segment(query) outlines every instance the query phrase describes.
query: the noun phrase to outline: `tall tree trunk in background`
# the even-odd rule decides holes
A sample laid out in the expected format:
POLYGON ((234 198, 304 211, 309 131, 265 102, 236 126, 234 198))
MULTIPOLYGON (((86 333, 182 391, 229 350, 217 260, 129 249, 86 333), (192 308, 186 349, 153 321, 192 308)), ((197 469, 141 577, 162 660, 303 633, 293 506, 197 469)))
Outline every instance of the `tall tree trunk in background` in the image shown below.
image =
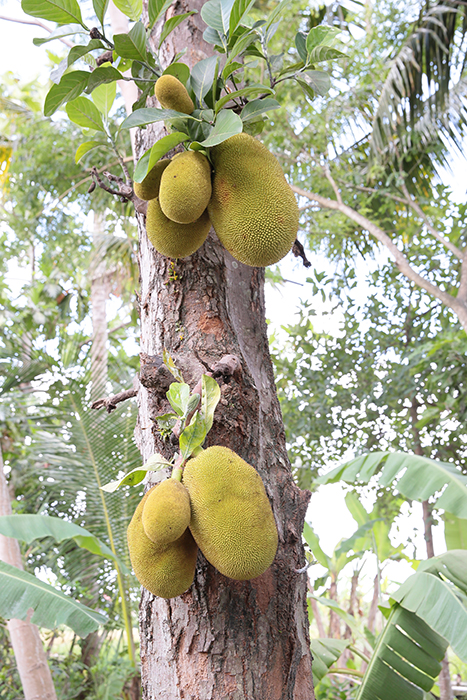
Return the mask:
MULTIPOLYGON (((279 548, 275 561, 265 574, 255 580, 240 582, 223 577, 200 554, 193 585, 184 595, 168 600, 157 598, 143 589, 140 610, 140 629, 143 696, 144 700, 192 698, 203 700, 260 700, 313 700, 313 694, 306 600, 307 574, 297 572, 305 563, 301 534, 309 495, 295 487, 286 450, 284 429, 270 360, 264 306, 264 270, 238 264, 221 246, 212 231, 203 247, 191 257, 174 262, 156 253, 146 237, 144 219, 140 216, 141 334, 141 364, 137 439, 144 461, 156 451, 172 457, 174 447, 160 441, 154 418, 170 409, 165 394, 168 385, 160 380, 160 358, 165 348, 192 388, 207 368, 214 368, 225 355, 233 356, 215 374, 223 394, 206 444, 227 445, 259 471, 270 499, 279 531, 279 548)), ((182 60, 190 66, 211 53, 211 47, 203 42, 200 15, 193 15, 170 35, 163 57, 167 62, 180 50, 188 48, 182 60)), ((137 135, 138 156, 144 153, 163 133, 152 125, 137 135)), ((177 2, 177 13, 201 9, 203 2, 177 2)))
MULTIPOLYGON (((37 626, 27 621, 15 619, 7 621, 7 628, 9 632, 24 693, 25 700, 57 700, 55 690, 46 655, 37 626)), ((23 565, 18 540, 0 535, 0 560, 23 570, 23 565)), ((0 446, 0 516, 12 514, 10 495, 4 472, 3 460, 0 446)))
MULTIPOLYGON (((109 297, 110 288, 109 281, 109 272, 104 260, 92 267, 91 278, 91 289, 92 333, 92 341, 90 353, 91 361, 91 390, 92 400, 97 400, 105 389, 108 375, 108 329, 106 311, 106 303, 109 297)), ((93 212, 93 243, 95 247, 99 237, 105 233, 103 213, 93 212)))
MULTIPOLYGON (((332 638, 339 639, 341 635, 340 624, 340 618, 331 608, 329 616, 329 629, 328 636, 332 638)), ((335 574, 331 574, 331 582, 329 590, 329 598, 337 602, 337 577, 335 574)))

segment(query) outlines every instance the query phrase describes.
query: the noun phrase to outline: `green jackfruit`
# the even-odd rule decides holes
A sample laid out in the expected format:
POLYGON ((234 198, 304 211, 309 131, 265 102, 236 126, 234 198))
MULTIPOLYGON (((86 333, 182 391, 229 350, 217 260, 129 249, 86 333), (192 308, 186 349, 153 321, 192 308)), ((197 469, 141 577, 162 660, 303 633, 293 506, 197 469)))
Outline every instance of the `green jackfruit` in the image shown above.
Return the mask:
POLYGON ((165 546, 155 544, 146 536, 142 522, 143 510, 148 497, 159 486, 157 485, 147 492, 137 507, 128 528, 127 535, 131 563, 137 579, 146 589, 155 595, 164 598, 170 598, 180 595, 190 587, 193 581, 196 563, 198 548, 188 527, 179 539, 165 546))
POLYGON ((182 82, 175 77, 169 74, 164 74, 156 81, 155 88, 155 95, 162 107, 166 109, 170 109, 187 114, 191 114, 194 110, 195 106, 186 89, 182 82))
POLYGON ((298 228, 299 212, 295 197, 277 160, 262 143, 245 133, 233 136, 211 149, 214 172, 212 187, 212 197, 208 206, 209 215, 218 238, 235 259, 250 266, 262 267, 276 263, 289 252, 296 238, 298 228))
POLYGON ((159 200, 162 211, 168 218, 175 222, 185 224, 191 223, 199 218, 205 210, 210 200, 212 191, 211 180, 211 168, 208 159, 199 152, 191 151, 186 151, 175 156, 170 164, 163 172, 160 185, 159 200))
POLYGON ((142 200, 148 201, 158 197, 161 177, 165 169, 170 163, 172 159, 163 159, 158 161, 146 176, 141 183, 134 182, 134 192, 142 200))
POLYGON ((211 224, 206 210, 195 222, 188 224, 180 224, 168 219, 162 211, 158 199, 153 199, 148 204, 146 222, 146 229, 149 240, 158 252, 170 258, 184 258, 195 252, 205 241, 209 232, 211 224))
POLYGON ((181 537, 189 525, 191 514, 191 509, 188 491, 179 481, 173 478, 169 478, 159 484, 158 488, 151 491, 145 503, 142 514, 142 522, 145 533, 150 540, 159 545, 165 545, 176 540, 181 537))
POLYGON ((190 495, 192 516, 190 526, 193 536, 207 560, 225 576, 238 580, 252 579, 264 573, 274 560, 278 543, 277 529, 272 511, 262 480, 256 470, 230 449, 214 445, 186 463, 183 475, 183 481, 190 495))

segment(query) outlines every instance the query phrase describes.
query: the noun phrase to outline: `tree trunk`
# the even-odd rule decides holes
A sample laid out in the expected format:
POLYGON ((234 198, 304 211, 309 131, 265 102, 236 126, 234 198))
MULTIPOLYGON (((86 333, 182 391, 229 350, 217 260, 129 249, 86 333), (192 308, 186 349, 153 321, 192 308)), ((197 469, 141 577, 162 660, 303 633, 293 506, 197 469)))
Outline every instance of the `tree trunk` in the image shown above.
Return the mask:
MULTIPOLYGON (((301 532, 310 493, 300 491, 293 482, 285 445, 285 434, 270 361, 265 319, 263 270, 238 264, 222 247, 212 231, 199 252, 175 263, 156 253, 146 237, 144 222, 140 217, 141 333, 141 366, 137 439, 144 461, 156 451, 171 457, 175 448, 160 441, 154 418, 170 409, 165 396, 167 385, 158 383, 160 357, 165 348, 192 389, 206 368, 212 369, 227 354, 237 359, 218 367, 216 376, 222 395, 206 445, 221 444, 232 449, 260 472, 272 505, 279 532, 279 549, 273 565, 256 580, 240 582, 221 576, 200 554, 193 585, 184 595, 168 600, 157 598, 143 589, 140 610, 140 628, 143 699, 173 700, 183 698, 247 700, 313 700, 313 694, 306 600, 307 574, 297 572, 305 563, 301 532)), ((170 35, 172 44, 166 49, 168 61, 180 49, 188 47, 182 61, 190 65, 209 54, 212 48, 203 43, 201 22, 196 14, 170 35)), ((150 127, 136 136, 139 156, 162 134, 150 127)), ((202 1, 177 3, 177 12, 202 8, 202 1)))
MULTIPOLYGON (((16 619, 10 619, 7 624, 24 693, 25 700, 57 700, 55 690, 46 655, 37 626, 27 621, 16 619)), ((21 556, 18 540, 0 535, 0 559, 5 562, 20 569, 24 569, 21 556)), ((10 497, 3 467, 3 461, 0 447, 0 515, 12 515, 10 497)))
MULTIPOLYGON (((332 638, 339 639, 341 635, 340 624, 340 618, 331 608, 329 616, 329 629, 328 636, 332 638)), ((337 581, 335 576, 331 574, 331 582, 329 590, 329 598, 337 602, 337 581)))
MULTIPOLYGON (((110 287, 109 282, 109 273, 105 261, 101 261, 92 269, 91 286, 91 304, 93 336, 90 353, 91 357, 91 400, 97 400, 105 390, 108 374, 108 329, 106 313, 106 303, 109 296, 110 287)), ((103 235, 105 231, 104 226, 103 213, 94 212, 93 229, 93 244, 97 244, 99 236, 103 235)))

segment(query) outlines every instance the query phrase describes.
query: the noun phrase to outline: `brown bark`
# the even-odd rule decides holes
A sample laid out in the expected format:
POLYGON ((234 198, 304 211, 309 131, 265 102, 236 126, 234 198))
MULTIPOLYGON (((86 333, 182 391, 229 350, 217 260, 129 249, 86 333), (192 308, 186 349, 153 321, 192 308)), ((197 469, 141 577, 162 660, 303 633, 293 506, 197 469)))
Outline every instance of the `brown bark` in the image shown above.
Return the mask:
MULTIPOLYGON (((145 234, 144 222, 140 217, 141 325, 142 370, 139 397, 139 417, 136 435, 144 460, 157 451, 171 457, 175 447, 161 442, 154 427, 154 417, 168 410, 165 390, 150 379, 146 365, 167 350, 184 376, 185 381, 194 387, 201 374, 227 354, 236 356, 239 365, 232 375, 227 372, 218 378, 222 396, 206 445, 219 444, 230 447, 259 471, 271 501, 279 532, 279 546, 276 559, 267 572, 255 580, 240 582, 222 576, 200 555, 193 585, 184 595, 168 600, 156 598, 143 589, 140 611, 142 684, 144 700, 189 698, 247 700, 313 700, 313 694, 306 602, 307 574, 295 572, 305 564, 301 534, 309 495, 294 485, 285 445, 285 436, 269 355, 263 292, 264 274, 262 269, 249 268, 236 262, 222 247, 212 231, 203 247, 189 258, 174 263, 154 251, 145 234)), ((212 51, 202 40, 200 18, 197 14, 173 33, 166 51, 167 61, 179 49, 189 47, 183 59, 190 66, 212 51)), ((149 127, 136 138, 140 156, 161 134, 149 127)), ((202 8, 202 1, 177 3, 177 12, 202 8)))
MULTIPOLYGON (((340 619, 338 615, 330 608, 329 623, 329 631, 328 636, 332 638, 339 639, 341 635, 340 630, 340 619)), ((329 590, 329 598, 337 602, 337 581, 333 576, 332 579, 329 590)))
MULTIPOLYGON (((36 625, 24 620, 10 619, 7 623, 7 628, 9 632, 24 693, 25 700, 57 700, 56 694, 45 651, 36 625)), ((18 540, 0 535, 0 560, 23 570, 23 565, 18 540)), ((9 491, 3 468, 3 461, 0 449, 0 515, 11 515, 12 513, 9 491)))
POLYGON ((378 609, 378 605, 380 593, 380 575, 379 570, 375 577, 374 581, 373 596, 372 601, 370 607, 368 618, 368 628, 374 635, 375 631, 376 621, 376 616, 378 609))

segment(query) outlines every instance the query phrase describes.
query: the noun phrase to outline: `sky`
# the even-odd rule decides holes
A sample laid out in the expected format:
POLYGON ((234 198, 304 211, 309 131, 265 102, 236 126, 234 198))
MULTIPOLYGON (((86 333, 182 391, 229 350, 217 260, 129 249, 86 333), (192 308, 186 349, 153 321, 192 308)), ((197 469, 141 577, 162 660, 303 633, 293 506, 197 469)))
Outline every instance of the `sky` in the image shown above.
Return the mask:
MULTIPOLYGON (((48 33, 39 27, 10 22, 0 19, 0 75, 7 70, 13 70, 25 83, 39 76, 46 80, 48 73, 46 48, 61 52, 59 41, 36 48, 31 41, 35 37, 45 37, 48 33)), ((312 495, 307 519, 320 537, 322 548, 330 555, 340 539, 348 536, 357 528, 344 503, 345 488, 337 484, 322 487, 312 495)), ((311 272, 303 266, 300 260, 290 255, 281 263, 281 272, 284 279, 291 280, 277 290, 266 284, 267 315, 271 322, 270 329, 281 335, 281 327, 295 322, 294 315, 301 300, 310 298, 310 288, 305 281, 311 272)), ((394 544, 404 540, 408 533, 414 535, 418 556, 423 557, 425 552, 422 531, 421 504, 414 504, 411 514, 406 513, 400 524, 400 532, 395 534, 394 544)), ((314 300, 316 308, 315 328, 338 334, 340 317, 338 312, 333 317, 321 315, 324 310, 320 301, 314 300)), ((22 12, 20 2, 13 0, 0 3, 0 16, 35 21, 22 12)), ((451 177, 455 187, 456 198, 465 199, 465 178, 458 176, 466 165, 457 157, 453 165, 454 173, 451 177)), ((403 581, 412 571, 408 564, 394 564, 389 565, 387 575, 396 581, 403 581)), ((11 268, 12 289, 18 289, 24 278, 24 269, 11 268)), ((442 526, 435 529, 435 552, 439 553, 445 550, 442 526)), ((323 263, 319 257, 312 257, 312 263, 318 270, 323 263)), ((322 574, 321 567, 316 566, 311 573, 312 579, 322 574)), ((370 563, 367 572, 368 582, 374 575, 374 565, 370 563)), ((371 499, 364 503, 367 510, 371 508, 371 499)), ((359 269, 360 276, 364 277, 365 271, 363 267, 359 269)), ((109 302, 109 315, 112 316, 112 304, 109 302)), ((361 292, 365 293, 363 286, 361 292)))

